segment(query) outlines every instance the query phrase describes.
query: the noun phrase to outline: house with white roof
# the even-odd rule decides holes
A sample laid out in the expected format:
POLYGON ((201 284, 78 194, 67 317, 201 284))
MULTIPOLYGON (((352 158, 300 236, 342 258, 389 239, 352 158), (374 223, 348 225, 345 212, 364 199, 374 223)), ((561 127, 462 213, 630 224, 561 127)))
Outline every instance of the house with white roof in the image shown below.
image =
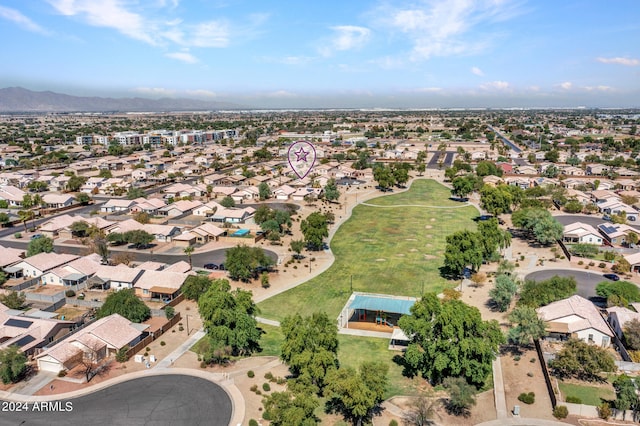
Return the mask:
POLYGON ((574 295, 566 299, 560 300, 536 309, 539 318, 545 322, 549 337, 564 340, 571 338, 575 338, 607 348, 610 344, 613 334, 597 308, 592 302, 578 295, 574 295))
POLYGON ((144 331, 150 327, 146 324, 136 324, 117 314, 112 314, 89 325, 55 345, 45 350, 36 356, 39 371, 57 372, 72 369, 84 359, 90 359, 96 363, 114 354, 123 347, 133 347, 142 339, 144 331))
POLYGON ((613 306, 614 307, 607 308, 608 320, 617 336, 622 339, 624 331, 628 323, 634 320, 640 321, 640 313, 629 309, 625 307, 613 306))
POLYGON ((22 206, 22 202, 23 198, 26 193, 20 189, 10 185, 2 185, 0 188, 0 200, 6 200, 9 206, 22 206))
POLYGON ((569 243, 576 243, 600 245, 603 243, 603 238, 597 230, 591 226, 591 225, 579 222, 575 222, 564 226, 563 237, 563 241, 569 243))
POLYGON ((49 193, 43 195, 42 199, 45 204, 47 208, 61 208, 68 207, 74 204, 75 197, 69 194, 61 194, 49 193))
POLYGON ((194 209, 199 207, 203 204, 199 201, 181 200, 165 206, 159 209, 158 210, 158 214, 163 216, 174 217, 183 215, 187 214, 191 214, 194 209))
POLYGON ((180 289, 189 275, 179 272, 167 271, 166 269, 161 271, 152 271, 148 270, 143 273, 134 285, 135 293, 139 298, 149 300, 172 300, 180 294, 180 289))
POLYGON ((22 270, 22 275, 28 278, 40 277, 45 273, 62 266, 80 257, 76 255, 66 254, 58 254, 53 252, 51 253, 40 253, 30 257, 28 257, 12 266, 16 269, 22 270))
POLYGON ((142 274, 143 270, 129 267, 121 264, 116 266, 102 265, 96 270, 94 276, 100 279, 92 282, 99 284, 104 289, 112 289, 116 291, 133 288, 134 285, 142 274))
POLYGON ((44 273, 41 278, 41 282, 48 285, 73 286, 79 285, 87 281, 90 277, 94 275, 101 265, 101 257, 94 253, 93 254, 76 259, 67 264, 44 273))
POLYGON ((296 191, 296 189, 288 185, 282 185, 274 190, 273 193, 276 199, 281 200, 288 200, 296 191))

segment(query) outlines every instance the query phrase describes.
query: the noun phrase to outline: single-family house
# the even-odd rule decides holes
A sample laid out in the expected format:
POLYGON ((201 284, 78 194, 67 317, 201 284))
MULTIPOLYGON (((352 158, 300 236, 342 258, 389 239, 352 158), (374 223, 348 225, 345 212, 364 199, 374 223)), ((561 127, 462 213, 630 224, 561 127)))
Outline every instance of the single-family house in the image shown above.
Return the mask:
POLYGON ((155 216, 158 214, 158 210, 166 205, 166 203, 163 199, 159 198, 147 198, 149 199, 142 198, 138 198, 133 200, 135 203, 129 209, 130 213, 139 213, 141 212, 146 213, 151 216, 155 216))
POLYGON ((104 289, 112 289, 116 291, 133 288, 133 287, 143 272, 141 269, 133 268, 121 264, 115 266, 105 265, 101 265, 97 270, 94 275, 102 281, 101 287, 104 289))
POLYGON ((42 196, 43 203, 45 204, 47 208, 54 209, 62 208, 67 207, 73 205, 75 199, 73 195, 67 194, 61 194, 49 193, 42 196))
POLYGON ((101 257, 95 253, 90 255, 82 257, 72 261, 67 264, 44 273, 41 277, 41 282, 49 285, 72 286, 77 286, 87 281, 101 266, 101 257))
POLYGON ((134 285, 135 292, 138 297, 142 299, 171 301, 180 294, 180 289, 189 275, 188 274, 164 270, 162 271, 152 271, 146 270, 141 276, 134 285))
POLYGON ((549 337, 564 340, 570 338, 575 338, 607 348, 610 344, 613 334, 597 308, 592 302, 578 295, 574 295, 566 299, 560 300, 536 309, 539 318, 545 322, 549 337))
POLYGON ((40 348, 63 336, 68 333, 75 323, 62 320, 54 319, 58 314, 33 309, 25 311, 10 309, 6 306, 0 303, 0 350, 6 349, 10 346, 16 346, 27 356, 31 355, 40 348))
POLYGON ((201 206, 203 204, 199 201, 181 200, 165 206, 159 209, 158 210, 158 214, 163 216, 174 217, 191 214, 194 209, 201 206))
POLYGON ((217 222, 238 223, 242 223, 249 219, 255 213, 255 209, 251 207, 244 208, 222 208, 217 210, 211 217, 211 221, 217 222))
POLYGON ((563 241, 569 243, 576 243, 600 245, 603 243, 603 238, 597 230, 591 226, 591 225, 579 222, 575 222, 564 226, 563 237, 563 241))
POLYGON ((32 278, 41 277, 44 273, 64 265, 78 258, 80 256, 68 254, 61 254, 50 252, 52 253, 41 253, 28 257, 13 265, 13 269, 22 271, 22 275, 28 278, 32 278))
POLYGON ((0 257, 0 270, 4 270, 6 274, 6 268, 23 260, 25 256, 24 250, 7 247, 0 246, 0 253, 3 253, 0 257))
POLYGON ((136 324, 117 314, 112 315, 102 318, 87 326, 55 345, 45 350, 36 356, 37 364, 40 371, 57 372, 71 369, 87 358, 93 362, 101 362, 124 347, 133 347, 142 339, 144 331, 150 327, 146 324, 136 324))
POLYGON ((531 175, 535 175, 539 174, 537 168, 529 165, 524 165, 520 166, 517 166, 515 172, 519 174, 531 175))
POLYGON ((589 175, 602 175, 606 173, 609 169, 609 167, 605 165, 601 164, 587 164, 586 167, 586 174, 589 175))
POLYGON ((5 200, 9 206, 22 206, 23 197, 27 193, 14 186, 8 185, 0 185, 0 200, 5 200))
POLYGON ((628 323, 634 320, 640 321, 640 313, 629 309, 625 307, 615 306, 607 308, 608 321, 611 326, 618 337, 621 338, 623 337, 624 331, 628 323))
POLYGON ((633 253, 624 255, 624 259, 630 264, 632 273, 633 272, 638 273, 640 272, 640 252, 637 252, 633 253))
POLYGON ((599 231, 611 245, 624 245, 627 241, 627 235, 630 233, 640 234, 640 232, 636 229, 624 224, 602 223, 597 226, 599 231))
POLYGON ((292 194, 296 192, 296 189, 288 185, 282 185, 274 190, 273 193, 276 199, 281 200, 288 200, 292 195, 292 194))
POLYGON ((131 207, 137 203, 133 200, 125 199, 110 199, 100 207, 100 211, 104 213, 125 212, 129 212, 131 207))

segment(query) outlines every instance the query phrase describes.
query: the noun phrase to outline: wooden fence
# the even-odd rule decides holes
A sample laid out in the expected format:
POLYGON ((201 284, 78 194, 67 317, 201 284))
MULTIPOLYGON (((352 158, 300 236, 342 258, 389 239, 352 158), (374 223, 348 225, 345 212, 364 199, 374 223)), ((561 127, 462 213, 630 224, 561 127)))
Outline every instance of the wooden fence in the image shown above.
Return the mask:
POLYGON ((149 335, 132 347, 127 350, 126 355, 128 359, 135 354, 147 346, 163 334, 170 329, 181 320, 181 316, 178 311, 173 318, 167 323, 162 326, 158 331, 154 333, 149 335))

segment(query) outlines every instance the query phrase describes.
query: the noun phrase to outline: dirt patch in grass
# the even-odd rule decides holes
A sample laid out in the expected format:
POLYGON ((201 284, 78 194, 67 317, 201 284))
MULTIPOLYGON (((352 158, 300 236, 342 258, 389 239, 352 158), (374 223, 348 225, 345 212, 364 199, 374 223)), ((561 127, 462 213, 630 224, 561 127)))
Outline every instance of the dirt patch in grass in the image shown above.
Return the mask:
POLYGON ((437 257, 433 255, 425 254, 424 257, 425 260, 429 260, 436 259, 437 257))
POLYGON ((383 262, 387 260, 383 258, 379 258, 374 261, 379 262, 383 262))
POLYGON ((431 229, 434 227, 430 225, 426 225, 425 228, 426 229, 431 229))

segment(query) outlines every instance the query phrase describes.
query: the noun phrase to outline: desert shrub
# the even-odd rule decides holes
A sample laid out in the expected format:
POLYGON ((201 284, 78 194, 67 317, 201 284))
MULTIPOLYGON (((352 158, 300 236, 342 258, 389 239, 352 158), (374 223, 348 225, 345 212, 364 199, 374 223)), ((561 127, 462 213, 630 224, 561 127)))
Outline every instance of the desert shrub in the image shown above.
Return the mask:
POLYGON ((568 414, 568 410, 566 406, 556 406, 556 407, 553 411, 553 416, 559 419, 563 419, 567 417, 569 413, 568 414))
POLYGON ((247 373, 247 375, 249 378, 253 378, 255 375, 255 374, 253 370, 249 370, 247 373))
POLYGON ((270 391, 271 389, 269 383, 265 383, 267 382, 263 383, 262 387, 264 391, 270 391))
POLYGON ((568 396, 565 398, 566 402, 571 403, 581 404, 582 402, 581 398, 573 396, 568 396))
POLYGON ((398 422, 394 419, 393 419, 389 422, 389 426, 398 426, 398 422))
POLYGON ((14 235, 14 238, 19 239, 23 238, 22 237, 22 234, 20 232, 16 232, 14 235))
POLYGON ((578 260, 578 265, 583 265, 584 263, 581 259, 579 262, 578 260))
POLYGON ((600 262, 598 265, 598 267, 602 269, 606 267, 606 264, 604 262, 600 262))
POLYGON ((531 392, 527 393, 522 393, 518 396, 518 400, 524 403, 529 404, 533 404, 535 401, 535 396, 534 392, 531 392))
POLYGON ((74 297, 76 294, 74 290, 73 290, 70 289, 65 292, 65 297, 74 297))
POLYGON ((65 370, 61 370, 59 371, 57 376, 60 377, 65 377, 67 375, 67 371, 65 370))
POLYGON ((258 388, 256 384, 255 384, 251 386, 250 391, 255 392, 259 389, 258 388))
POLYGON ((598 413, 598 415, 601 419, 608 420, 611 415, 612 415, 612 411, 610 406, 608 402, 604 402, 599 406, 597 407, 598 413))
POLYGON ((264 376, 264 378, 270 381, 274 378, 273 374, 271 372, 267 372, 264 376))
POLYGON ((161 346, 165 346, 166 344, 166 342, 165 341, 161 341, 160 344, 161 346))
POLYGON ((249 424, 249 426, 257 426, 259 425, 257 421, 254 419, 250 419, 249 424))

